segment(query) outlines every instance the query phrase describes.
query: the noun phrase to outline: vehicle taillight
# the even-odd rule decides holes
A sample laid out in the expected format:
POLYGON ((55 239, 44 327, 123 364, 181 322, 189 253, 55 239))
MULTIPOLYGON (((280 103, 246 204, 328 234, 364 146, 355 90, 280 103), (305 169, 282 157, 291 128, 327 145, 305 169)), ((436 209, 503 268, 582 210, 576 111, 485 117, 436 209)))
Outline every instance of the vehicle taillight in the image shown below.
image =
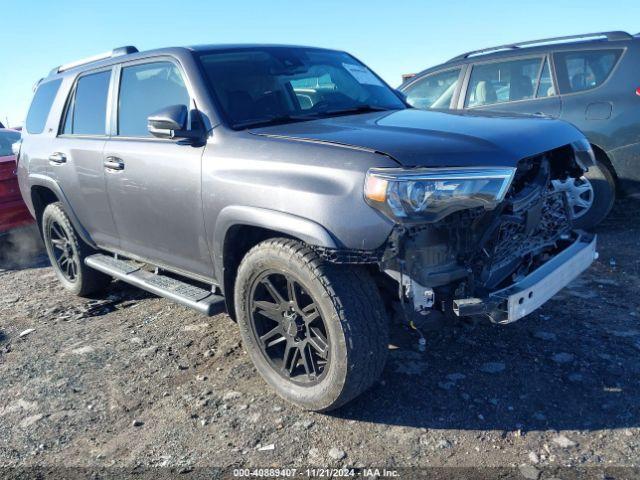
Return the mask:
POLYGON ((636 95, 640 96, 640 88, 639 86, 636 90, 636 95))

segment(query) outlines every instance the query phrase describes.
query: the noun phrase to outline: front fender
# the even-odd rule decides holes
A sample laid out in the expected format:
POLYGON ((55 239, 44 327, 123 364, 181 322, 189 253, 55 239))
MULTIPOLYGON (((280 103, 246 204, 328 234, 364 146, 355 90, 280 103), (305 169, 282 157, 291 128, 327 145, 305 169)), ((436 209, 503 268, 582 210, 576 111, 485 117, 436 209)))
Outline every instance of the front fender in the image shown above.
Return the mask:
POLYGON ((258 227, 279 232, 299 239, 308 244, 328 248, 337 248, 336 242, 331 234, 322 226, 308 219, 282 212, 263 208, 248 206, 234 206, 226 206, 220 213, 216 221, 213 236, 213 249, 215 256, 216 278, 221 279, 222 275, 224 241, 229 230, 233 226, 242 225, 258 227))

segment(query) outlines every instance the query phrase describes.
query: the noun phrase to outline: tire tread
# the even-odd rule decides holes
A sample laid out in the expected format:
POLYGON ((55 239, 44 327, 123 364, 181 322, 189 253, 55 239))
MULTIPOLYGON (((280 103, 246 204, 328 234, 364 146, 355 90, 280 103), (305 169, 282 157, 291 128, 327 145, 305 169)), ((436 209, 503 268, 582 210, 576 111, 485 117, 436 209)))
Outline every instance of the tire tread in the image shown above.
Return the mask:
POLYGON ((96 252, 78 236, 69 218, 60 202, 55 202, 48 205, 45 209, 42 216, 43 230, 44 233, 44 223, 47 216, 54 217, 61 225, 65 229, 70 241, 76 249, 78 253, 79 259, 80 284, 72 291, 79 296, 87 296, 102 290, 113 280, 108 276, 91 268, 84 264, 84 259, 88 256, 96 252))
POLYGON ((248 252, 245 259, 257 254, 271 254, 278 251, 288 258, 293 265, 301 265, 310 271, 313 277, 321 284, 332 304, 343 329, 348 352, 347 371, 343 388, 337 399, 330 405, 316 411, 326 411, 338 408, 356 397, 372 386, 382 373, 385 364, 388 347, 388 331, 389 327, 383 303, 376 285, 368 272, 361 266, 331 264, 321 259, 311 247, 297 240, 282 238, 273 238, 260 243, 248 252))

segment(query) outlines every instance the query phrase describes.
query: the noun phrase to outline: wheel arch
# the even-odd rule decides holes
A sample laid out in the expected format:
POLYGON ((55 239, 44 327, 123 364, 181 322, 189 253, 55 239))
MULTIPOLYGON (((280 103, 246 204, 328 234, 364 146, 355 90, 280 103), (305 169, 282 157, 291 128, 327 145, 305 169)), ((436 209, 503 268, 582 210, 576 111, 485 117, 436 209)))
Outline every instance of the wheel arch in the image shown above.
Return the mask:
POLYGON ((613 177, 615 184, 616 190, 616 194, 620 191, 619 184, 619 179, 616 171, 609 157, 603 148, 597 145, 598 144, 591 143, 591 145, 597 160, 604 164, 606 166, 613 177))
POLYGON ((322 226, 310 220, 285 213, 257 207, 231 206, 222 210, 216 223, 213 242, 213 249, 215 253, 215 262, 216 276, 225 299, 227 310, 231 318, 235 319, 235 311, 233 293, 235 280, 240 263, 248 251, 259 243, 270 238, 282 237, 299 240, 307 244, 331 248, 336 248, 336 242, 330 233, 322 226))
POLYGON ((34 216, 38 227, 42 234, 42 225, 41 221, 43 213, 47 205, 60 201, 55 193, 50 188, 40 185, 35 185, 31 187, 30 195, 31 193, 31 202, 33 206, 34 216))
POLYGON ((62 203, 64 209, 76 231, 83 241, 93 248, 97 248, 89 234, 83 227, 58 184, 50 178, 38 175, 33 175, 29 178, 31 187, 30 190, 31 202, 33 206, 36 222, 41 232, 41 224, 42 214, 47 205, 56 202, 62 203))

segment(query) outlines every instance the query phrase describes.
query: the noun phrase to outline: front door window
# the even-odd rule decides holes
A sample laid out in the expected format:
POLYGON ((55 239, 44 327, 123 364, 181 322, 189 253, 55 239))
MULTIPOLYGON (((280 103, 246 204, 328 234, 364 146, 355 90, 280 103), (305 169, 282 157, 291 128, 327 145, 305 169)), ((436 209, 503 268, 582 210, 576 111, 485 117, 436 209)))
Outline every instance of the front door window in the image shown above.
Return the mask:
POLYGON ((128 67, 123 67, 121 77, 118 110, 118 135, 129 137, 144 137, 151 136, 147 127, 147 117, 165 107, 176 105, 184 105, 189 108, 189 94, 179 69, 172 62, 156 62, 128 67))
POLYGON ((440 108, 449 108, 459 79, 461 68, 454 69, 428 75, 418 80, 412 84, 404 91, 408 103, 414 107, 423 109, 440 108))

